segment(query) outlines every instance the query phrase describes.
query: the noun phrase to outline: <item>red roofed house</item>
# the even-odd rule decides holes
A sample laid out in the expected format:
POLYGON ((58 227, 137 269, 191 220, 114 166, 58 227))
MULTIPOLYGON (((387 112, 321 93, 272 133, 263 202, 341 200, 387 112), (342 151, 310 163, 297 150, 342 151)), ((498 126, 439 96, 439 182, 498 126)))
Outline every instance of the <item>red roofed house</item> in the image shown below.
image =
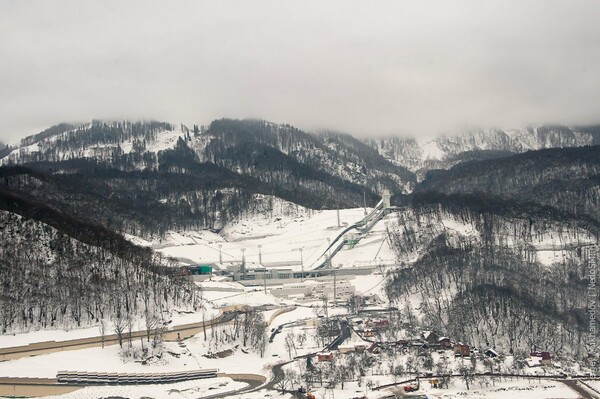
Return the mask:
POLYGON ((317 356, 318 362, 332 362, 333 360, 333 353, 329 352, 327 353, 319 353, 317 356))
POLYGON ((464 344, 459 342, 460 343, 455 344, 454 346, 454 350, 455 356, 460 355, 458 356, 465 357, 469 357, 470 355, 470 349, 469 345, 464 344))

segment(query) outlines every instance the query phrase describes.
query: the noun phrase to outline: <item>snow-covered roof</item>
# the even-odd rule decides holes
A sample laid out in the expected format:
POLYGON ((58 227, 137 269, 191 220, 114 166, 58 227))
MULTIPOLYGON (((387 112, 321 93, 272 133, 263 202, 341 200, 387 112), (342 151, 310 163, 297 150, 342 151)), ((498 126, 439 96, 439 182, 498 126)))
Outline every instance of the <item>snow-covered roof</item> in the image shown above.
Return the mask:
POLYGON ((535 358, 530 358, 526 359, 526 362, 529 367, 535 367, 540 366, 540 364, 541 358, 537 357, 533 357, 535 358))
POLYGON ((491 349, 487 349, 486 352, 487 353, 489 353, 495 356, 499 356, 499 355, 495 350, 490 348, 491 349))

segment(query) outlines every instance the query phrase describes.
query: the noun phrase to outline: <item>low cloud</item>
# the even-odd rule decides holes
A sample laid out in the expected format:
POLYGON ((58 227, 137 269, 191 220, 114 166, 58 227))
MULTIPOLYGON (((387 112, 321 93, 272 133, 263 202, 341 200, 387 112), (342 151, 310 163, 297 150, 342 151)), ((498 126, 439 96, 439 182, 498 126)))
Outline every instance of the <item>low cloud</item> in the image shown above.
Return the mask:
POLYGON ((326 1, 108 1, 84 2, 72 0, 0 1, 0 140, 12 142, 58 122, 100 119, 154 119, 198 125, 220 117, 257 117, 310 129, 335 129, 361 135, 429 135, 451 132, 461 127, 506 127, 548 123, 577 124, 598 123, 600 99, 600 28, 600 1, 494 1, 488 2, 390 1, 358 2, 346 0, 326 1))

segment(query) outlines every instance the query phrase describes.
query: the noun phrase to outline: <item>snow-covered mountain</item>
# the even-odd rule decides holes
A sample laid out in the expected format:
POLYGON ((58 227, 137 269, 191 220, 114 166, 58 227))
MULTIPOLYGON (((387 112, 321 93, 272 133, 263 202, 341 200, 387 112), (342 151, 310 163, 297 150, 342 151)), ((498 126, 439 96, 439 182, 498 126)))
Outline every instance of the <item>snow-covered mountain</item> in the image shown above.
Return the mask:
POLYGON ((252 169, 255 165, 240 165, 239 154, 231 153, 249 145, 268 147, 300 163, 353 183, 390 189, 394 192, 411 192, 416 179, 421 180, 428 170, 445 169, 466 161, 496 158, 528 151, 550 148, 575 147, 600 144, 600 126, 584 127, 546 126, 510 129, 489 129, 464 131, 431 139, 418 139, 395 137, 376 139, 358 139, 342 134, 311 134, 288 125, 255 120, 242 121, 223 119, 214 122, 208 127, 190 129, 186 126, 161 122, 97 121, 79 125, 61 124, 23 139, 18 147, 0 150, 0 165, 45 161, 52 162, 83 158, 116 163, 122 168, 142 170, 155 166, 159 152, 174 148, 181 137, 194 152, 199 161, 216 163, 236 172, 252 169))
POLYGON ((453 135, 446 135, 431 139, 420 139, 388 138, 365 141, 387 159, 416 173, 421 179, 426 171, 434 169, 445 169, 465 161, 495 158, 530 151, 550 148, 575 147, 600 144, 600 127, 596 126, 586 127, 541 126, 537 127, 508 129, 488 129, 463 131, 453 135))
MULTIPOLYGON (((114 230, 141 236, 164 233, 168 228, 219 229, 255 207, 256 198, 275 198, 311 209, 349 208, 375 205, 384 189, 399 199, 415 191, 442 191, 455 194, 482 192, 495 195, 503 195, 504 183, 491 183, 510 177, 514 172, 510 168, 515 154, 547 148, 577 147, 597 144, 600 139, 600 127, 541 127, 524 129, 468 131, 427 141, 400 138, 380 139, 360 139, 337 133, 308 133, 286 124, 274 124, 266 121, 220 119, 201 129, 161 122, 93 122, 79 125, 61 124, 24 139, 18 147, 5 149, 0 154, 0 163, 6 166, 4 183, 7 188, 74 212, 80 217, 89 217, 114 230), (503 173, 503 177, 491 179, 477 175, 489 169, 489 173, 503 173), (446 178, 432 169, 446 169, 455 166, 446 178), (438 179, 425 179, 427 173, 438 179), (15 169, 16 164, 28 169, 15 169), (495 162, 507 158, 505 163, 495 162)), ((555 170, 596 170, 593 146, 586 158, 592 162, 582 166, 566 164, 563 152, 555 153, 549 158, 515 158, 530 172, 521 174, 519 181, 522 186, 510 200, 529 199, 555 207, 569 197, 569 208, 558 207, 575 214, 594 215, 597 188, 591 174, 577 175, 580 181, 568 183, 569 173, 563 174, 560 182, 543 177, 556 175, 555 170), (585 187, 586 198, 573 197, 577 188, 585 187), (540 187, 534 192, 525 192, 530 187, 540 187)))

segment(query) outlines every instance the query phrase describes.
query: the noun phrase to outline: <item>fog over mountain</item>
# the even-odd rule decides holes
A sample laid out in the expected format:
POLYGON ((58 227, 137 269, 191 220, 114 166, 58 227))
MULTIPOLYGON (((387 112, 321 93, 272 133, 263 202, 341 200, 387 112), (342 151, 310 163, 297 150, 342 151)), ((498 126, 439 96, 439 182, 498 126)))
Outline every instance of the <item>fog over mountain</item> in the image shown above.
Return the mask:
POLYGON ((305 130, 334 129, 360 135, 430 135, 455 132, 460 127, 506 128, 545 124, 581 125, 597 123, 600 100, 600 53, 598 49, 600 34, 600 3, 591 1, 465 2, 456 3, 425 1, 409 2, 302 1, 152 2, 142 1, 118 2, 38 1, 24 2, 0 0, 0 140, 16 144, 18 139, 63 121, 84 121, 94 119, 149 119, 204 124, 221 117, 257 117, 294 125, 305 130))

